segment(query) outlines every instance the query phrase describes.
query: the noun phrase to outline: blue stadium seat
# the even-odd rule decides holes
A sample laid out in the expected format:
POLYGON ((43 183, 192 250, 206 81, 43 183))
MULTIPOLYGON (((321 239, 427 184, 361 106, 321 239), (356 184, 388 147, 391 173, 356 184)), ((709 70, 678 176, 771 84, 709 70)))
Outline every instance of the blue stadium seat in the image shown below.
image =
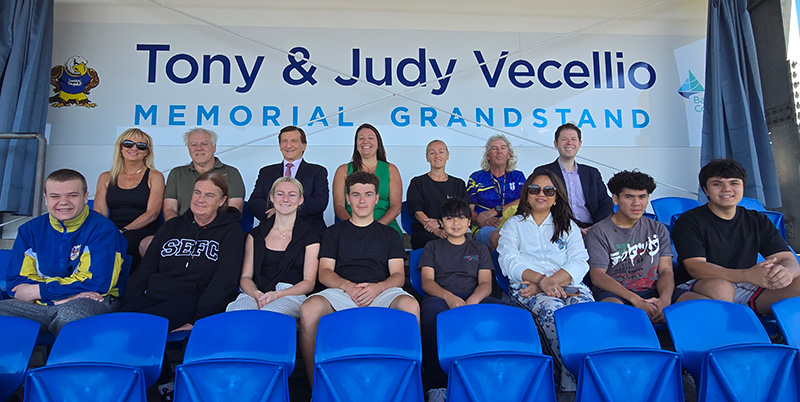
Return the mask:
POLYGON ((412 250, 409 254, 409 280, 411 284, 414 289, 421 297, 427 296, 422 287, 421 276, 420 270, 418 266, 422 253, 425 249, 418 249, 416 250, 412 250))
POLYGON ((795 347, 800 347, 800 297, 794 297, 771 304, 771 306, 780 329, 788 345, 795 347))
POLYGON ((60 332, 52 348, 46 366, 27 372, 25 382, 25 401, 57 400, 61 401, 80 400, 146 401, 145 389, 155 382, 160 373, 164 353, 168 322, 165 318, 139 313, 111 313, 86 318, 66 324, 60 332))
POLYGON ((508 278, 504 274, 500 267, 499 262, 499 254, 496 250, 492 252, 493 263, 495 270, 495 279, 499 288, 505 293, 509 295, 509 286, 510 282, 508 278))
POLYGON ((11 258, 12 252, 11 250, 3 249, 0 252, 0 300, 7 298, 8 294, 6 292, 6 277, 11 258))
POLYGON ((400 218, 401 218, 401 225, 403 229, 407 234, 412 235, 412 223, 415 218, 410 212, 408 206, 407 201, 402 202, 400 218))
POLYGON ((759 200, 752 198, 747 197, 743 197, 741 201, 737 205, 753 210, 761 212, 765 212, 768 210, 764 206, 759 200))
POLYGON ((525 309, 495 304, 480 304, 460 307, 440 313, 437 318, 437 336, 439 360, 442 368, 448 374, 447 399, 453 401, 555 401, 552 358, 541 354, 541 346, 536 327, 531 314, 525 309))
POLYGON ((377 307, 359 307, 335 312, 322 317, 317 331, 312 399, 316 402, 339 401, 372 401, 376 400, 423 401, 423 396, 420 369, 422 354, 418 322, 414 315, 402 311, 377 307))
POLYGON ((5 401, 22 385, 24 374, 29 362, 37 335, 41 326, 38 322, 24 318, 0 316, 0 363, 0 401, 5 401))
POLYGON ((684 367, 694 376, 698 390, 698 400, 731 401, 736 400, 749 401, 799 400, 798 385, 800 378, 798 368, 797 349, 782 345, 773 345, 762 325, 752 310, 746 306, 727 302, 712 300, 691 300, 673 305, 665 309, 665 314, 675 347, 680 355, 684 367))
POLYGON ((664 197, 657 199, 651 200, 651 205, 656 216, 656 220, 666 225, 671 233, 673 223, 673 216, 678 215, 688 210, 701 205, 696 199, 692 199, 680 197, 664 197))
POLYGON ((660 349, 660 343, 649 318, 642 309, 615 303, 597 302, 576 304, 556 310, 554 316, 562 360, 566 368, 578 377, 578 384, 576 401, 616 400, 623 401, 684 401, 680 361, 676 353, 660 349))
POLYGON ((296 349, 296 323, 293 317, 273 312, 254 310, 245 310, 218 314, 198 320, 195 324, 185 350, 183 363, 176 368, 175 379, 175 401, 229 400, 244 401, 289 401, 288 378, 294 369, 296 349))
POLYGON ((247 201, 245 201, 243 206, 241 222, 240 222, 243 232, 246 233, 252 229, 254 225, 254 217, 248 208, 247 201))
POLYGON ((761 213, 767 216, 773 223, 776 227, 780 233, 784 240, 786 240, 785 218, 783 214, 779 212, 773 211, 761 211, 761 213))

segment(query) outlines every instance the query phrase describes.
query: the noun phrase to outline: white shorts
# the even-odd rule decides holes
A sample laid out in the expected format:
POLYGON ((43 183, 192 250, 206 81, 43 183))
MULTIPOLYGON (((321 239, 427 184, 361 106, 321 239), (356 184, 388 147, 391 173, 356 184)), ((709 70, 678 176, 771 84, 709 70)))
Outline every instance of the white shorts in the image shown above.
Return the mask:
MULTIPOLYGON (((764 289, 756 285, 746 282, 742 282, 740 283, 733 283, 735 289, 734 302, 740 304, 748 306, 755 311, 755 301, 764 289)), ((677 288, 692 291, 698 279, 693 279, 678 286, 677 288)))
MULTIPOLYGON (((307 297, 306 295, 293 295, 291 296, 285 296, 275 300, 262 307, 260 310, 271 311, 292 316, 299 319, 300 313, 300 307, 307 297)), ((236 300, 232 302, 227 306, 226 311, 249 310, 254 310, 258 309, 258 303, 255 299, 243 292, 238 295, 236 300)), ((280 282, 276 284, 276 290, 286 290, 294 285, 280 282)))
MULTIPOLYGON (((308 297, 319 296, 324 297, 331 305, 335 311, 339 311, 351 308, 359 307, 358 306, 345 291, 339 288, 329 288, 308 297)), ((411 297, 413 297, 399 287, 393 287, 385 290, 376 297, 370 305, 372 307, 390 307, 391 303, 399 296, 405 295, 411 297)))

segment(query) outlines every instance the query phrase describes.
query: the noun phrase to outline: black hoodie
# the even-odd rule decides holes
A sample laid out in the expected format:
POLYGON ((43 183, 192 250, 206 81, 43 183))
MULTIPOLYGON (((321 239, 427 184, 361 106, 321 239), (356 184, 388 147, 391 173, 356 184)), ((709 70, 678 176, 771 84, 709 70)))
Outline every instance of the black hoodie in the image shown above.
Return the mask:
POLYGON ((197 300, 197 305, 194 320, 224 311, 225 306, 235 295, 240 275, 243 255, 244 235, 240 226, 241 212, 230 206, 227 211, 219 213, 210 224, 200 227, 194 220, 193 214, 190 209, 182 215, 166 222, 156 233, 139 267, 134 273, 129 282, 127 296, 134 297, 146 293, 149 297, 159 300, 184 299, 197 300))

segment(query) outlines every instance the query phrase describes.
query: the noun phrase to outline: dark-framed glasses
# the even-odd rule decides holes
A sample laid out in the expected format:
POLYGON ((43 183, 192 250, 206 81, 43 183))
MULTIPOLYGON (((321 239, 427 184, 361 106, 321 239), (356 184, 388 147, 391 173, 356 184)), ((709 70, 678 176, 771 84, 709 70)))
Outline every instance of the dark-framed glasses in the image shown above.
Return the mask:
POLYGON ((143 151, 148 149, 149 147, 147 143, 143 142, 135 142, 131 140, 125 140, 120 144, 125 148, 131 148, 135 146, 138 150, 142 150, 143 151))
POLYGON ((529 195, 538 196, 542 191, 545 197, 551 197, 555 196, 556 192, 556 188, 552 186, 546 186, 543 188, 538 185, 529 185, 527 191, 529 195))

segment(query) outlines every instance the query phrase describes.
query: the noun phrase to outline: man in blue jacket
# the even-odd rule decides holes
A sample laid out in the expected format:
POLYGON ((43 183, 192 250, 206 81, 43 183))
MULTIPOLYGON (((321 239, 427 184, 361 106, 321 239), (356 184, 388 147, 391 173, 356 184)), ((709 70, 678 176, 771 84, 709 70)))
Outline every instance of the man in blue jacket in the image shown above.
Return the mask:
POLYGON ((116 298, 120 296, 120 282, 124 283, 128 273, 122 271, 123 259, 127 246, 126 241, 114 224, 107 218, 89 209, 87 205, 88 195, 85 178, 79 172, 68 169, 61 169, 50 174, 45 183, 45 198, 48 214, 37 217, 20 227, 13 247, 11 260, 6 273, 8 292, 14 299, 0 301, 0 315, 22 317, 40 322, 44 330, 57 334, 66 323, 85 317, 111 312, 115 306, 116 298))
POLYGON ((567 190, 570 206, 584 236, 591 225, 604 219, 614 212, 613 205, 599 171, 591 166, 576 163, 575 158, 582 144, 581 130, 575 124, 567 123, 558 127, 555 133, 554 145, 560 156, 552 163, 540 166, 534 170, 544 169, 557 174, 564 184, 567 190))

